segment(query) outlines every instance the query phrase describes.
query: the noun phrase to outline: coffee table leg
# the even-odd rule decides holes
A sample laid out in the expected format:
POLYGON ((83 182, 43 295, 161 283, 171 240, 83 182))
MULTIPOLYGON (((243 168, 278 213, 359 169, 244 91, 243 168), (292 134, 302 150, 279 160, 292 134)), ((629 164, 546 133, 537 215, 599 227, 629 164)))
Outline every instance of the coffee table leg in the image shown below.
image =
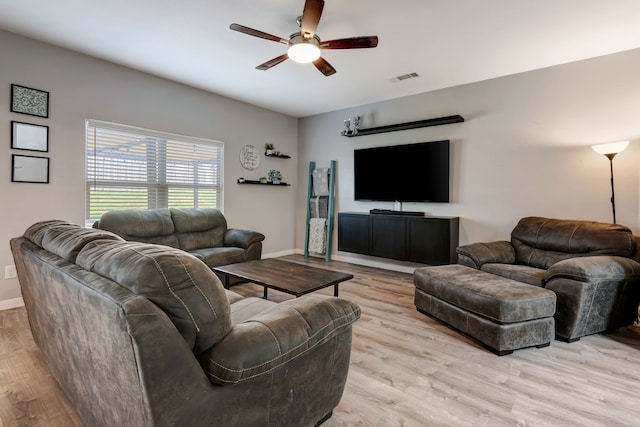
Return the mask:
POLYGON ((338 284, 335 284, 334 287, 334 296, 337 297, 338 297, 338 284))
POLYGON ((268 287, 266 286, 264 286, 263 298, 266 300, 267 298, 268 300, 268 287))

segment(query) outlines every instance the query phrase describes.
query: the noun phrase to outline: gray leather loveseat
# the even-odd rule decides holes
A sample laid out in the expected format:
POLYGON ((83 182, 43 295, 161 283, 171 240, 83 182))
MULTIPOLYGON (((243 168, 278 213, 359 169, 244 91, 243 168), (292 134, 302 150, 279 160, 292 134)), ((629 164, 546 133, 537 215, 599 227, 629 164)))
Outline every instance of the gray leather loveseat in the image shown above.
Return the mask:
POLYGON ((224 215, 218 209, 186 208, 164 208, 147 210, 117 210, 105 212, 93 227, 114 233, 126 240, 164 245, 183 250, 197 257, 210 267, 218 266, 260 259, 262 250, 262 242, 266 237, 259 232, 239 229, 229 229, 224 215))
POLYGON ((610 330, 633 323, 638 315, 638 305, 640 301, 640 264, 638 260, 637 239, 626 226, 586 221, 554 219, 539 217, 527 217, 521 219, 511 233, 511 241, 501 241, 471 244, 458 247, 457 251, 459 264, 527 284, 552 290, 557 296, 555 319, 556 337, 570 342, 586 335, 610 330))
POLYGON ((312 426, 326 419, 341 399, 347 376, 351 347, 352 325, 360 316, 360 308, 347 300, 321 295, 310 295, 280 303, 254 298, 244 298, 223 288, 221 282, 201 260, 183 251, 165 246, 125 241, 110 232, 85 228, 56 220, 33 224, 23 235, 10 241, 32 333, 53 375, 85 423, 91 426, 312 426))

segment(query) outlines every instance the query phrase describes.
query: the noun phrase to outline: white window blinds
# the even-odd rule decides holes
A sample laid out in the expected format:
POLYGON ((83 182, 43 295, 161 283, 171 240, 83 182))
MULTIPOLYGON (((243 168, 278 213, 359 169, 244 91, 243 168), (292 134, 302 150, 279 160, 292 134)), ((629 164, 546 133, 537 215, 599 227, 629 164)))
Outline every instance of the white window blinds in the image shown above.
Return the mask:
POLYGON ((86 128, 86 150, 87 154, 86 185, 87 196, 86 217, 88 224, 92 223, 108 210, 129 209, 150 209, 168 207, 183 207, 222 208, 223 146, 221 142, 175 135, 110 123, 88 120, 86 128))

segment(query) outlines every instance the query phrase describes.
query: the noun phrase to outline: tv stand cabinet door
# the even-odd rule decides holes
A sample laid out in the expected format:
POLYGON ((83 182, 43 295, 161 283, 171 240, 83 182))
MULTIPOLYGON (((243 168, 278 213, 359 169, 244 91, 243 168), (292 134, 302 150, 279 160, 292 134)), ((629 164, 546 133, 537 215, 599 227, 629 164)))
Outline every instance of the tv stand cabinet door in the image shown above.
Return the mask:
POLYGON ((457 256, 455 251, 459 241, 459 220, 456 216, 455 218, 410 218, 408 221, 408 260, 414 262, 433 265, 455 264, 457 261, 457 256))
POLYGON ((369 215, 353 213, 338 213, 338 250, 341 251, 362 254, 370 254, 370 226, 369 215))
POLYGON ((371 255, 379 257, 402 260, 407 258, 406 247, 407 222, 404 216, 380 215, 371 215, 371 255))

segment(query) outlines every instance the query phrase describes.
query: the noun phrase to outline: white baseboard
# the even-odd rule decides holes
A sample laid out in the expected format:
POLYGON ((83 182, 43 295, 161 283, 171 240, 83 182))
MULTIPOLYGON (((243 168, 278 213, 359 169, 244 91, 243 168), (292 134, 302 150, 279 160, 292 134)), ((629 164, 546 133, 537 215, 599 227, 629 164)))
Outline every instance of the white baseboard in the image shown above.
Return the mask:
POLYGON ((18 298, 0 301, 0 311, 15 308, 24 306, 24 302, 22 298, 18 298))
POLYGON ((273 258, 280 257, 288 255, 296 254, 298 252, 294 249, 290 250, 289 250, 278 252, 274 252, 266 254, 262 254, 262 258, 273 258))

